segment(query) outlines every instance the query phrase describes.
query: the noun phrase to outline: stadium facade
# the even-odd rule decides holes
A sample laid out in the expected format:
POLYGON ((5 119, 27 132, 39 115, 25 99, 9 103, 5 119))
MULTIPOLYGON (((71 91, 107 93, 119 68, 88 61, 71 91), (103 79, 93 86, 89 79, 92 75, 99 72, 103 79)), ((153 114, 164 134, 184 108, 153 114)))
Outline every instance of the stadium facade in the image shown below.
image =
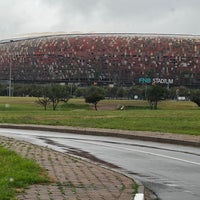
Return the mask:
POLYGON ((157 84, 178 86, 181 85, 193 87, 200 87, 200 36, 180 35, 174 35, 120 34, 63 34, 59 35, 40 36, 32 38, 22 38, 0 41, 0 81, 7 80, 12 77, 12 81, 16 82, 33 83, 48 83, 53 82, 74 83, 82 85, 92 85, 94 82, 101 85, 113 84, 127 86, 157 83, 157 84))

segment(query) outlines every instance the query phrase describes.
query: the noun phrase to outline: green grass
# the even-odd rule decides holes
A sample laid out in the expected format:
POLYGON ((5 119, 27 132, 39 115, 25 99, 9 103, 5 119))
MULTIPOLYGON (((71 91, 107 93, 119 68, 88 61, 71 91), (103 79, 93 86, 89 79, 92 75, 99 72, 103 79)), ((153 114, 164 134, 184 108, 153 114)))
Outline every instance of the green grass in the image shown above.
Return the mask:
POLYGON ((43 169, 32 161, 21 157, 14 152, 6 149, 1 146, 0 147, 0 199, 5 200, 14 200, 15 198, 16 193, 20 191, 23 191, 23 188, 27 187, 29 185, 40 183, 47 183, 48 181, 47 175, 45 173, 43 169))
POLYGON ((42 107, 35 103, 36 98, 20 98, 14 97, 10 98, 6 97, 0 97, 0 123, 34 124, 57 125, 63 125, 85 127, 108 128, 113 129, 132 130, 166 132, 184 134, 200 135, 200 108, 195 104, 188 101, 180 102, 182 101, 167 101, 159 102, 158 106, 158 110, 149 110, 147 101, 119 100, 106 100, 99 102, 99 107, 106 106, 119 107, 119 105, 125 105, 125 110, 104 110, 94 111, 89 104, 86 104, 83 99, 72 99, 66 104, 60 104, 56 111, 53 111, 50 107, 45 112, 42 107), (5 106, 5 104, 9 104, 9 106, 5 106))

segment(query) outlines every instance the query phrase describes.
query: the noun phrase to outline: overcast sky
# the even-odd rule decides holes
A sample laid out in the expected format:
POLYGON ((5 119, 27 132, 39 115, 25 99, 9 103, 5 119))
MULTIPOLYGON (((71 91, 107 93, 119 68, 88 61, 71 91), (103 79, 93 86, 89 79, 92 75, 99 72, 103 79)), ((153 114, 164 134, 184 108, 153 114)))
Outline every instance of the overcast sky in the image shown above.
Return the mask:
POLYGON ((54 32, 80 32, 84 33, 93 32, 107 32, 140 33, 151 33, 174 34, 191 34, 200 35, 200 0, 0 0, 0 39, 9 38, 23 34, 29 33, 54 32))

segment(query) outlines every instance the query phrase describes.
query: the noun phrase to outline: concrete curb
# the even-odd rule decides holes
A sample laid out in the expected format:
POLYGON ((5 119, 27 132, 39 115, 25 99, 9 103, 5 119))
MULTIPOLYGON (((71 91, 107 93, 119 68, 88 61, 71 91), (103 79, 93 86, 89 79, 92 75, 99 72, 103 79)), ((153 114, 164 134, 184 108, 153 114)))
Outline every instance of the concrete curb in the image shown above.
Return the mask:
POLYGON ((142 183, 137 180, 134 179, 135 183, 136 182, 138 186, 138 191, 135 195, 134 200, 144 200, 144 187, 142 183))
POLYGON ((134 194, 133 200, 144 200, 145 196, 144 194, 145 192, 145 188, 143 184, 137 179, 133 176, 129 174, 125 171, 121 170, 113 169, 112 170, 109 166, 108 169, 124 175, 132 179, 137 186, 137 193, 134 194))

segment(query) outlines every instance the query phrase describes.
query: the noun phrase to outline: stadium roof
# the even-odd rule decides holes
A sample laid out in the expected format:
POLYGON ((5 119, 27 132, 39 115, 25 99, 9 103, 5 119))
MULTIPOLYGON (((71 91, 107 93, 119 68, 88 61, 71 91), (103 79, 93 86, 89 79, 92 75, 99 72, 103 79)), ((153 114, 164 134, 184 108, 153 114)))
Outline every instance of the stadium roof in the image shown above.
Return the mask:
POLYGON ((69 36, 73 37, 78 36, 115 36, 134 37, 152 37, 150 38, 156 37, 175 38, 196 39, 200 39, 200 35, 174 34, 160 34, 154 33, 156 34, 142 33, 86 33, 74 32, 70 33, 62 32, 54 32, 56 33, 50 32, 46 32, 48 33, 35 33, 20 35, 20 36, 2 40, 0 40, 0 43, 7 43, 15 41, 27 40, 32 39, 50 37, 69 36))

